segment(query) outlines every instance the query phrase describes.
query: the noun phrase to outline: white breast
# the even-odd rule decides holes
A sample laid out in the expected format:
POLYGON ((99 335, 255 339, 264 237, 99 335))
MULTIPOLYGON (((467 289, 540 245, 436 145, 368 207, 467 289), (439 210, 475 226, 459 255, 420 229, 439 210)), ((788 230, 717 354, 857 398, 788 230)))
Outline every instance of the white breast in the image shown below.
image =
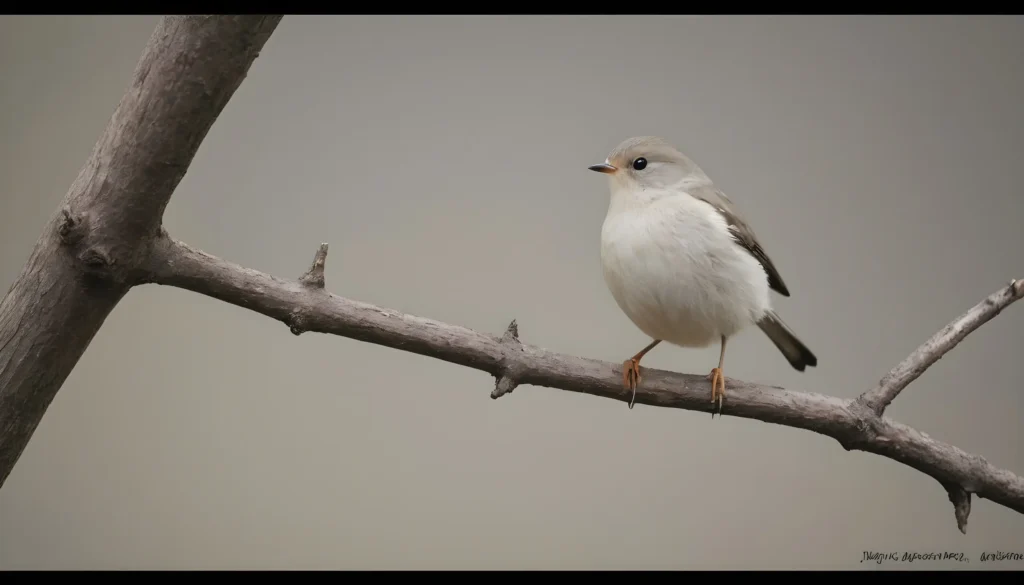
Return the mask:
POLYGON ((635 325, 649 337, 685 347, 704 347, 757 321, 771 307, 767 276, 760 264, 731 238, 724 220, 710 205, 684 194, 661 198, 643 205, 618 205, 613 201, 602 228, 601 255, 605 280, 615 301, 635 325))

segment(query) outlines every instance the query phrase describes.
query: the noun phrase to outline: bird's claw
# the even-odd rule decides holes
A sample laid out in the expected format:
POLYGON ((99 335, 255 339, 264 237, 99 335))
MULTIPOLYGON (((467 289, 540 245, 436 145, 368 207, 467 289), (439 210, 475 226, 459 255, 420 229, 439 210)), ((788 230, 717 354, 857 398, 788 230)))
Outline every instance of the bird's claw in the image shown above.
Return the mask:
POLYGON ((630 410, 634 406, 636 394, 636 388, 641 379, 639 371, 639 360, 635 359, 628 359, 623 364, 623 376, 624 386, 632 391, 632 396, 628 406, 630 410))
POLYGON ((717 400, 717 411, 720 418, 722 410, 722 405, 725 392, 725 380, 724 373, 718 368, 713 368, 708 377, 711 381, 712 391, 711 395, 712 411, 712 418, 714 418, 715 412, 715 405, 717 400))

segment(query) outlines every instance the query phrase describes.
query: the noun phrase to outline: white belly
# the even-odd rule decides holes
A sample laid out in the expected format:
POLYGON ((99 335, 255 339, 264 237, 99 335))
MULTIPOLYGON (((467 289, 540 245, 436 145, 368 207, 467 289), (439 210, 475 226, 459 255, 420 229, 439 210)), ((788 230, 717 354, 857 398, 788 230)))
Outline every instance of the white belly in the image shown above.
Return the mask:
POLYGON ((684 347, 705 347, 724 336, 730 336, 758 320, 771 306, 767 275, 756 259, 735 243, 727 233, 725 223, 711 207, 687 196, 673 200, 660 200, 644 207, 616 210, 609 213, 603 225, 601 255, 605 280, 615 301, 633 323, 649 337, 684 347))

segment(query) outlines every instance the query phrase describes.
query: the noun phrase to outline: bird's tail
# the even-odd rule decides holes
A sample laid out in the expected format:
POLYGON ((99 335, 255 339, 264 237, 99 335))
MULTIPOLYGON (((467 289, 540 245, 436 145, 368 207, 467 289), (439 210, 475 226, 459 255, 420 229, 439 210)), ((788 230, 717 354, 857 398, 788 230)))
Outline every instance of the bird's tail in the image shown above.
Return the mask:
POLYGON ((756 325, 766 334, 773 343, 783 354, 789 363, 798 371, 804 371, 807 366, 817 366, 817 358, 795 335, 781 319, 772 311, 768 311, 756 325))

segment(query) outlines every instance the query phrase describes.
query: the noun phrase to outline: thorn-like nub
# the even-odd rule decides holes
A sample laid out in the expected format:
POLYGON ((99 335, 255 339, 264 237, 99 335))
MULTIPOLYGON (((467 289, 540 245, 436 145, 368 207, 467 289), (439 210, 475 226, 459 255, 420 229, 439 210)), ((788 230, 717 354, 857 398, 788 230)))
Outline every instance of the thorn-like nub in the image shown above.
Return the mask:
POLYGON ((518 328, 517 321, 513 319, 507 328, 502 338, 502 342, 518 341, 518 328))
POLYGON ((306 324, 305 319, 302 313, 299 309, 291 311, 285 323, 288 327, 291 333, 298 336, 306 331, 306 324))
MULTIPOLYGON (((499 373, 496 375, 497 381, 494 389, 491 394, 491 399, 496 399, 504 395, 512 392, 519 384, 519 377, 522 372, 515 358, 511 358, 505 357, 499 373)), ((522 351, 522 347, 518 337, 518 326, 516 320, 513 319, 500 339, 501 346, 510 346, 522 351)))
POLYGON ((961 532, 966 535, 966 530, 971 507, 971 494, 957 485, 953 485, 943 484, 947 492, 949 500, 954 505, 954 512, 958 528, 961 532))
POLYGON ((62 219, 60 224, 58 227, 58 235, 63 244, 71 244, 75 242, 73 236, 78 223, 71 213, 69 209, 66 207, 61 210, 62 219))
POLYGON ((323 289, 325 285, 324 270, 328 248, 328 243, 322 243, 319 247, 316 253, 311 267, 300 279, 300 283, 306 286, 323 289))
POLYGON ((497 381, 494 389, 491 394, 491 399, 496 399, 507 394, 512 392, 519 384, 511 377, 507 375, 501 375, 497 381))

